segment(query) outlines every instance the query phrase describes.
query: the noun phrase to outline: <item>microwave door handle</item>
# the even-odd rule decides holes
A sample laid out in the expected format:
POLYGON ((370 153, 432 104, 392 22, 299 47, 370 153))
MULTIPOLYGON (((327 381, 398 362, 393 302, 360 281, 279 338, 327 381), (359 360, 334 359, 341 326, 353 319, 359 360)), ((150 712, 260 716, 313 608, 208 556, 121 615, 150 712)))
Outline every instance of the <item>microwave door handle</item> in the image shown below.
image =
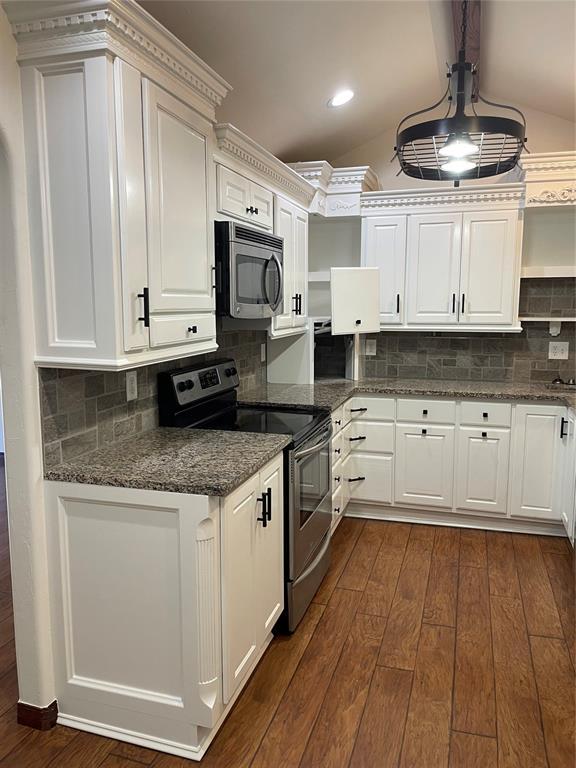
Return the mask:
POLYGON ((283 270, 282 265, 280 261, 275 253, 273 253, 270 260, 275 262, 277 268, 278 274, 278 289, 276 297, 273 303, 270 303, 272 310, 275 311, 280 304, 283 296, 283 270))
POLYGON ((294 458, 298 460, 312 453, 319 451, 330 443, 333 431, 331 425, 329 429, 325 434, 325 438, 321 442, 317 443, 310 447, 294 453, 294 458))

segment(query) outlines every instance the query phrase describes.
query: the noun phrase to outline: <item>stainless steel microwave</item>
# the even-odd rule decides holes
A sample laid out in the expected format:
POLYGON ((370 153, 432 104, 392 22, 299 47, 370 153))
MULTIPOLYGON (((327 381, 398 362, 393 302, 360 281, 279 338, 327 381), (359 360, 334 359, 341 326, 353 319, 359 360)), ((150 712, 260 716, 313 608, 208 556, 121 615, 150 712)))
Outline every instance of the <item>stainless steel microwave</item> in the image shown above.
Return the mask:
POLYGON ((273 317, 283 312, 284 275, 283 270, 283 238, 240 224, 229 221, 215 221, 217 310, 218 314, 245 319, 273 317))

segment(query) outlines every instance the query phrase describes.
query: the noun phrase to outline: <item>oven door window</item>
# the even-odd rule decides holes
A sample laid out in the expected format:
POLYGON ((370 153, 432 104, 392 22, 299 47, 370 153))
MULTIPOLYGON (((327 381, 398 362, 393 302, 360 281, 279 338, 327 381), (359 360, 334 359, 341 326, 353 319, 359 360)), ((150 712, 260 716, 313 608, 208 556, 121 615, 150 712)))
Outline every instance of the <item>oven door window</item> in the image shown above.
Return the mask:
POLYGON ((267 305, 274 303, 278 294, 279 286, 279 275, 275 262, 266 256, 259 256, 247 252, 237 251, 236 256, 236 297, 238 304, 267 305))
POLYGON ((298 464, 299 468, 300 486, 297 490, 299 494, 299 516, 300 527, 301 529, 318 508, 330 489, 330 472, 329 468, 330 456, 329 445, 323 449, 299 460, 298 464))

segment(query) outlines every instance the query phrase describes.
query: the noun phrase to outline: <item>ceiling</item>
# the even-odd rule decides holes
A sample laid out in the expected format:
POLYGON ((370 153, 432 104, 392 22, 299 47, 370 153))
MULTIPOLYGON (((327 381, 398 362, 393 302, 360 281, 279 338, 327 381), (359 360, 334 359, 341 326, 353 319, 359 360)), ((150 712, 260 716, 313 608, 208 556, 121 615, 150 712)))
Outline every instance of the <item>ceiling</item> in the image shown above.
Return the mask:
MULTIPOLYGON (((446 62, 454 60, 450 6, 445 0, 146 0, 140 4, 235 87, 218 112, 219 121, 231 122, 285 161, 335 158, 396 125, 402 117, 439 99, 446 85, 446 62), (347 85, 357 93, 355 99, 343 108, 329 109, 325 103, 334 92, 347 85)), ((486 0, 482 4, 481 65, 482 90, 489 99, 526 106, 574 121, 574 50, 575 6, 570 0, 486 0)))

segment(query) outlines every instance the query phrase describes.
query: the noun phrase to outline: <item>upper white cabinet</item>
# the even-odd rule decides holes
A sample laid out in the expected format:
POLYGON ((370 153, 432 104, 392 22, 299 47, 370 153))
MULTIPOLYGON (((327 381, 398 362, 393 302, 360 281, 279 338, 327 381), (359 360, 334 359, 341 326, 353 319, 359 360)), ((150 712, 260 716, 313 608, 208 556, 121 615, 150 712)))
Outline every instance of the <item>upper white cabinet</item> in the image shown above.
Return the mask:
POLYGON ((461 214, 436 214, 410 216, 408 224, 407 273, 407 323, 412 324, 422 324, 428 326, 454 324, 458 322, 457 298, 459 289, 460 266, 461 214))
POLYGON ((377 268, 332 268, 331 273, 330 285, 331 289, 331 303, 332 335, 366 333, 377 333, 380 328, 379 301, 379 276, 377 268))
POLYGON ((218 165, 217 173, 218 181, 217 198, 219 212, 262 227, 268 230, 272 230, 274 221, 273 214, 273 195, 271 191, 222 165, 218 165))
POLYGON ((395 325, 404 323, 405 313, 405 293, 404 295, 407 233, 407 215, 366 218, 363 222, 362 243, 362 265, 368 267, 375 267, 379 268, 380 304, 380 325, 395 325))
POLYGON ((48 2, 13 11, 25 18, 14 25, 19 51, 23 95, 38 363, 56 366, 119 369, 216 350, 213 279, 213 229, 215 186, 212 158, 214 113, 230 86, 135 4, 109 1, 110 13, 102 11, 95 36, 93 17, 80 2, 66 9, 48 2))
POLYGON ((469 330, 519 331, 518 311, 521 250, 523 186, 519 184, 503 184, 498 186, 466 188, 456 191, 434 190, 370 193, 362 195, 361 203, 363 218, 362 243, 362 263, 367 266, 378 266, 380 270, 381 296, 381 326, 398 326, 406 328, 440 330, 463 325, 469 330))
POLYGON ((284 304, 283 313, 272 318, 271 336, 283 336, 295 333, 300 333, 305 329, 307 322, 307 286, 308 264, 308 213, 284 198, 276 197, 274 233, 284 239, 283 264, 284 292, 284 304))

